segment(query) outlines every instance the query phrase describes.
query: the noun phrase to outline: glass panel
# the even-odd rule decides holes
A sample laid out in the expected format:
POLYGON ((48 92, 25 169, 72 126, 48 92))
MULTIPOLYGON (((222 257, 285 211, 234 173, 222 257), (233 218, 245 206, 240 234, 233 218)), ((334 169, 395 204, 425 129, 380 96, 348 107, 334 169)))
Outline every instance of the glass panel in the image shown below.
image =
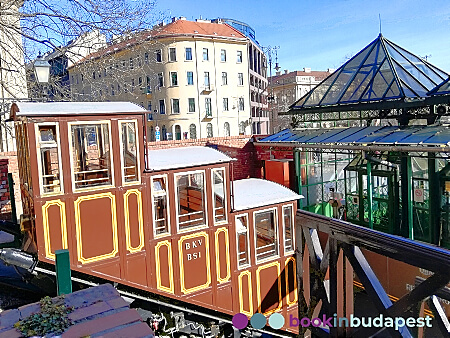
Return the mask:
POLYGON ((217 169, 212 171, 213 181, 213 196, 214 218, 215 223, 223 222, 227 220, 226 215, 227 215, 226 206, 226 198, 224 193, 225 191, 225 169, 217 169))
POLYGON ((160 234, 169 233, 168 209, 167 188, 167 180, 166 175, 162 177, 158 177, 152 178, 152 182, 153 212, 153 216, 155 236, 160 234))
POLYGON ((57 142, 57 125, 46 125, 44 126, 39 126, 39 131, 38 138, 40 153, 40 168, 42 192, 43 194, 50 193, 60 193, 61 191, 60 171, 59 162, 59 146, 57 142))
POLYGON ((417 94, 412 97, 416 97, 417 95, 421 96, 425 96, 427 92, 433 88, 432 85, 429 89, 424 88, 421 84, 408 73, 400 67, 398 63, 394 62, 394 66, 399 77, 401 78, 402 82, 406 83, 406 84, 417 94))
POLYGON ((122 171, 123 177, 125 182, 131 182, 139 180, 138 171, 138 163, 137 156, 138 158, 136 139, 136 122, 121 122, 122 140, 122 161, 123 159, 122 167, 122 171))
POLYGON ((71 130, 72 139, 73 177, 76 189, 112 184, 112 173, 110 151, 109 128, 107 123, 99 123, 96 124, 72 125, 71 130))
POLYGON ((285 236, 284 235, 285 245, 285 253, 289 252, 294 250, 294 246, 293 219, 293 211, 292 206, 286 206, 288 207, 283 207, 283 216, 285 236))
POLYGON ((178 175, 176 177, 178 213, 178 224, 179 230, 182 230, 197 226, 206 224, 205 200, 204 193, 204 172, 196 172, 198 173, 193 173, 178 175))
POLYGON ((246 215, 236 217, 236 227, 237 243, 238 267, 240 268, 246 266, 250 264, 249 250, 248 235, 248 219, 246 215))
POLYGON ((262 212, 255 213, 254 219, 256 239, 256 260, 259 261, 267 258, 274 257, 278 255, 278 242, 277 233, 276 218, 276 214, 275 210, 270 210, 262 212))
POLYGON ((319 104, 320 101, 324 95, 327 91, 329 87, 339 74, 339 71, 336 71, 321 84, 316 87, 312 92, 311 90, 311 94, 305 102, 304 105, 307 106, 313 106, 319 104))

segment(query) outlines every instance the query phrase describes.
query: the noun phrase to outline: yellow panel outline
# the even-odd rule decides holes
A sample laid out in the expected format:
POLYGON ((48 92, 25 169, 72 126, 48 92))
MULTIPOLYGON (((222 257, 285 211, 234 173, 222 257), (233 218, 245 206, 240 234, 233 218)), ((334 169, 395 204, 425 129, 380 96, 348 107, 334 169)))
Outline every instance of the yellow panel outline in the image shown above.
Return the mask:
POLYGON ((109 258, 115 257, 118 252, 118 244, 117 225, 116 208, 115 197, 110 191, 105 193, 95 194, 93 195, 81 196, 74 202, 75 208, 75 223, 76 227, 77 249, 77 255, 78 261, 83 264, 95 262, 109 258), (82 242, 81 227, 80 206, 81 202, 91 200, 100 199, 103 198, 109 198, 111 202, 111 216, 112 226, 113 244, 113 248, 112 252, 101 255, 88 258, 83 258, 82 242))
POLYGON ((277 308, 275 309, 270 310, 262 314, 267 315, 274 313, 282 308, 282 297, 281 288, 280 267, 280 262, 276 261, 258 267, 256 271, 257 281, 257 291, 258 307, 258 311, 261 312, 261 306, 262 302, 261 297, 261 291, 260 272, 265 269, 275 266, 277 267, 277 273, 278 289, 279 303, 277 308))
POLYGON ((296 268, 295 260, 294 256, 289 258, 285 260, 285 271, 286 291, 286 299, 288 306, 298 305, 297 304, 298 297, 297 292, 297 288, 296 271, 295 266, 296 268), (289 276, 288 275, 288 271, 287 267, 290 261, 294 262, 293 263, 293 270, 294 286, 294 300, 290 301, 289 295, 290 293, 288 280, 289 276))
POLYGON ((230 260, 229 253, 229 244, 228 229, 224 227, 216 230, 215 235, 215 242, 216 262, 217 280, 219 283, 223 283, 228 282, 231 276, 230 260), (221 278, 220 273, 220 264, 219 243, 219 234, 222 232, 226 233, 225 234, 226 248, 226 258, 227 270, 227 274, 225 278, 221 278))
POLYGON ((239 293, 239 297, 240 313, 242 313, 248 316, 252 316, 253 314, 253 304, 252 287, 252 283, 251 272, 247 270, 245 270, 240 273, 238 277, 239 293), (247 276, 248 285, 249 307, 249 311, 246 311, 243 307, 243 295, 242 280, 244 275, 247 276))
POLYGON ((62 246, 63 249, 67 249, 68 247, 67 233, 66 222, 65 203, 58 199, 58 200, 47 201, 42 207, 43 226, 44 236, 45 256, 49 259, 55 260, 55 254, 51 252, 51 243, 49 227, 48 212, 49 207, 54 205, 59 206, 61 223, 60 224, 61 228, 62 246))
POLYGON ((157 289, 169 293, 174 294, 173 272, 172 251, 171 244, 169 240, 165 240, 157 243, 155 247, 156 274, 157 285, 157 289), (168 259, 169 275, 170 285, 169 287, 162 285, 161 281, 160 258, 160 248, 165 245, 168 249, 168 259))
POLYGON ((129 189, 124 195, 124 208, 125 214, 126 244, 127 250, 131 253, 133 253, 141 251, 145 244, 144 235, 143 223, 142 210, 142 193, 137 189, 129 189), (129 201, 128 199, 131 194, 135 194, 137 197, 138 210, 139 226, 139 244, 137 247, 133 247, 131 243, 131 229, 130 224, 129 205, 129 201))
POLYGON ((180 272, 181 292, 185 294, 191 293, 197 291, 204 289, 210 286, 211 282, 210 259, 208 235, 205 231, 194 233, 189 235, 181 236, 178 241, 178 245, 180 264, 180 272), (183 241, 193 238, 198 237, 201 236, 205 239, 206 267, 207 281, 203 284, 192 288, 186 289, 185 284, 184 264, 183 251, 183 241))

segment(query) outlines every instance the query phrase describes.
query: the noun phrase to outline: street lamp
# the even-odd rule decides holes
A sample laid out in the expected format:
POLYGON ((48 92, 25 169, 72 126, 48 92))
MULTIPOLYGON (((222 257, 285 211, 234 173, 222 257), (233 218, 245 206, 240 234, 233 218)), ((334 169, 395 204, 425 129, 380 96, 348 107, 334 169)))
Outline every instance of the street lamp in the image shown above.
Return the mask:
POLYGON ((50 70, 51 65, 47 61, 42 58, 40 54, 39 55, 33 64, 34 68, 35 77, 36 77, 38 83, 48 83, 49 80, 50 70))
POLYGON ((278 46, 269 46, 265 47, 261 47, 266 54, 267 52, 269 67, 269 78, 268 85, 271 89, 271 93, 269 94, 268 92, 268 97, 267 99, 270 104, 271 108, 271 115, 270 120, 272 127, 273 132, 274 130, 274 111, 273 107, 274 95, 273 86, 271 86, 272 78, 272 53, 276 54, 275 55, 275 65, 274 69, 278 72, 281 67, 280 67, 278 62, 277 51, 280 47, 278 46))

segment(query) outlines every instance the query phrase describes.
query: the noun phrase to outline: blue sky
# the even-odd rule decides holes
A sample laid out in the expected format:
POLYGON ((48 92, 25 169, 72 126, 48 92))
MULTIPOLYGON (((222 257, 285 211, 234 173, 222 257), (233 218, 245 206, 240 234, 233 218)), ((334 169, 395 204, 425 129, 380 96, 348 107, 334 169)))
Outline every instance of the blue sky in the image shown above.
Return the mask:
POLYGON ((220 17, 231 18, 246 22, 256 31, 256 38, 262 46, 280 46, 278 57, 281 69, 301 70, 305 67, 310 67, 314 70, 325 70, 329 68, 337 68, 377 37, 379 33, 379 14, 381 15, 382 33, 386 38, 419 56, 428 56, 428 61, 450 74, 450 0, 444 0, 311 0, 278 0, 274 1, 260 0, 223 0, 219 1, 203 0, 158 0, 157 8, 168 17, 185 16, 189 21, 197 18, 210 19, 220 17))

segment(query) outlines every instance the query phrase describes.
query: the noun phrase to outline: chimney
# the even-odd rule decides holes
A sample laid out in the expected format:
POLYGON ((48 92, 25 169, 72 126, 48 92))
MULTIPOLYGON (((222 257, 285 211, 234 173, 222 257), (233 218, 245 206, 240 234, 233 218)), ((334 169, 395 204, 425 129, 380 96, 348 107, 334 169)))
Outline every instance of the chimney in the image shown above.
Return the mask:
POLYGON ((184 20, 185 22, 186 18, 186 17, 181 16, 180 18, 179 16, 179 20, 184 20))
POLYGON ((310 73, 311 72, 311 68, 303 68, 304 72, 306 73, 310 73))
POLYGON ((328 68, 327 71, 328 73, 332 73, 336 70, 333 68, 328 68))
POLYGON ((277 76, 281 75, 281 71, 277 71, 276 73, 276 77, 277 76))
POLYGON ((286 68, 284 71, 284 74, 288 74, 289 72, 286 68))

